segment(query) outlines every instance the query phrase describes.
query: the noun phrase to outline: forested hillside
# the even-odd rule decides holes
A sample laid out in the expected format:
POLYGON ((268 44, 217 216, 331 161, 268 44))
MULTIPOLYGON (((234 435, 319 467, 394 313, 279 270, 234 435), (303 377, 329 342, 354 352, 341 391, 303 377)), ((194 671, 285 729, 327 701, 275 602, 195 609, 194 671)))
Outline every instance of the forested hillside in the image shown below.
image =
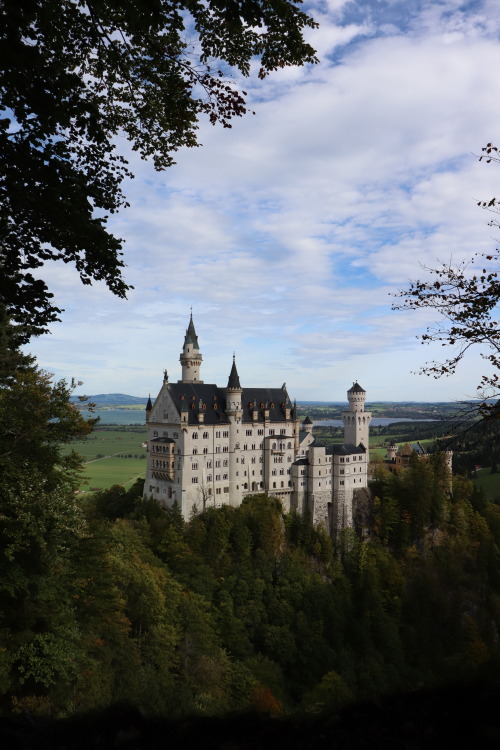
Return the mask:
POLYGON ((78 507, 67 540, 47 559, 33 543, 17 554, 3 552, 2 711, 27 709, 37 714, 66 715, 125 701, 156 715, 175 717, 197 714, 210 715, 251 709, 273 715, 337 710, 350 702, 465 676, 497 657, 500 580, 498 544, 500 521, 496 506, 487 506, 465 481, 457 480, 452 500, 443 492, 439 468, 417 464, 400 479, 380 473, 373 516, 373 541, 361 543, 353 532, 345 532, 336 548, 326 534, 295 514, 284 515, 277 500, 260 495, 246 500, 240 508, 213 509, 185 524, 176 508, 169 512, 116 486, 91 500, 82 515, 78 507))

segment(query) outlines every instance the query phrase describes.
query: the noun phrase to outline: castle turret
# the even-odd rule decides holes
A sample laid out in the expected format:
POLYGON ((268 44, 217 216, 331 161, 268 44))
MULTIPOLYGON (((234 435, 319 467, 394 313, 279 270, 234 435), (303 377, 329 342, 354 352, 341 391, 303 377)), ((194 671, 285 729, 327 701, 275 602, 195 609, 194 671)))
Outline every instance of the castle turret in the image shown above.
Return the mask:
POLYGON ((347 393, 348 401, 348 410, 342 413, 342 418, 344 425, 344 444, 356 446, 363 445, 368 453, 369 447, 369 425, 371 421, 371 413, 365 412, 364 407, 366 396, 366 392, 356 381, 347 393))
POLYGON ((200 378, 200 373, 202 358, 191 312, 189 324, 186 332, 183 350, 180 356, 180 361, 182 368, 182 379, 178 382, 189 383, 204 383, 200 378))
POLYGON ((152 404, 151 399, 149 394, 148 401, 146 407, 146 422, 150 421, 149 420, 150 413, 152 409, 152 404))
POLYGON ((235 362, 235 357, 233 354, 233 362, 226 390, 226 407, 225 412, 230 424, 229 433, 229 491, 230 497, 234 498, 238 497, 239 488, 244 482, 243 476, 239 478, 240 464, 240 442, 238 438, 238 427, 242 418, 242 390, 235 362))
POLYGON ((302 430, 310 434, 312 433, 313 427, 313 423, 309 416, 306 416, 306 417, 302 423, 302 430))

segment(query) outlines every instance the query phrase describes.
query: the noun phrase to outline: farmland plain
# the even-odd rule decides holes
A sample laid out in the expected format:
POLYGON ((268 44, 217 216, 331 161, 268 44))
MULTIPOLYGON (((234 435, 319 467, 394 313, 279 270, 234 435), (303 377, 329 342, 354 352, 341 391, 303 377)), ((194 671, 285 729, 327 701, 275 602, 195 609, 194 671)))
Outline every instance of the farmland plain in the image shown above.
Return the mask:
POLYGON ((134 426, 127 429, 102 426, 97 428, 94 432, 83 440, 75 441, 64 447, 64 452, 74 450, 83 457, 84 462, 79 489, 84 492, 93 489, 106 489, 117 483, 129 488, 136 479, 145 476, 146 466, 146 448, 142 445, 147 436, 145 428, 134 426))

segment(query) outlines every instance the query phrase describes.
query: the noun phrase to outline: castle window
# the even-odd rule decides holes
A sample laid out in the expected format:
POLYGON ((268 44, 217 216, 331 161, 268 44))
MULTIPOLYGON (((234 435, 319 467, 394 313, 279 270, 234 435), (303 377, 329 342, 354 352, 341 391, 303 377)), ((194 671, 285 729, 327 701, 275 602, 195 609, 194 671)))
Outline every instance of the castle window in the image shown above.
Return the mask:
POLYGON ((173 435, 174 438, 178 438, 178 433, 176 432, 174 432, 173 435))
POLYGON ((192 483, 198 483, 198 477, 192 477, 192 483))
POLYGON ((357 460, 357 456, 353 456, 353 461, 356 461, 357 460))
POLYGON ((251 436, 252 434, 252 430, 250 429, 248 430, 246 430, 246 434, 247 436, 251 436))
POLYGON ((223 433, 222 437, 224 438, 228 438, 229 436, 229 432, 227 431, 223 431, 223 433))
POLYGON ((206 447, 204 448, 203 449, 203 454, 208 454, 208 448, 206 447))
POLYGON ((223 475, 223 480, 227 480, 228 478, 228 474, 226 473, 224 474, 223 475))
POLYGON ((256 449, 256 445, 254 444, 252 444, 251 447, 252 450, 255 450, 256 449))
POLYGON ((273 409, 274 409, 274 402, 271 402, 270 404, 270 408, 273 409))
POLYGON ((286 429, 280 429, 280 433, 281 435, 285 435, 286 433, 286 429))
POLYGON ((203 435, 203 439, 208 439, 209 435, 209 433, 208 432, 204 432, 203 435))
POLYGON ((276 488, 276 482, 273 482, 273 488, 276 488))
POLYGON ((223 446, 223 452, 227 453, 229 449, 228 446, 223 446))
POLYGON ((220 446, 216 446, 215 448, 215 452, 218 453, 222 452, 221 451, 221 447, 220 446))
POLYGON ((245 463, 245 459, 243 456, 241 459, 241 464, 244 464, 245 463))
POLYGON ((345 469, 341 468, 343 469, 340 469, 340 473, 342 476, 345 472, 345 469))
POLYGON ((207 481, 210 482, 212 481, 212 476, 210 475, 207 476, 207 481))
POLYGON ((221 461, 220 460, 216 460, 215 463, 216 468, 220 468, 221 464, 221 461))
POLYGON ((247 444, 243 444, 243 449, 244 451, 248 450, 248 446, 247 444))
POLYGON ((216 488, 216 494, 221 494, 221 488, 216 488))
POLYGON ((344 480, 340 480, 340 485, 343 486, 344 484, 344 480))
POLYGON ((287 444, 287 448, 290 449, 292 448, 291 442, 288 442, 287 444))
POLYGON ((283 489, 284 485, 284 483, 282 480, 281 482, 281 486, 283 489))
POLYGON ((284 470, 282 469, 280 469, 280 475, 283 475, 284 474, 284 470))
POLYGON ((342 456, 340 459, 340 463, 344 463, 344 459, 342 456))
POLYGON ((275 469, 272 470, 272 474, 273 476, 277 475, 277 470, 275 469))
POLYGON ((228 493, 229 491, 229 487, 224 487, 224 493, 228 493))
POLYGON ((228 461, 226 458, 223 462, 223 466, 227 466, 226 467, 228 466, 228 461))
POLYGON ((274 450, 275 450, 277 446, 278 445, 274 442, 273 441, 272 448, 274 450))
POLYGON ((198 463, 193 463, 191 467, 193 471, 198 469, 198 463))
POLYGON ((275 430, 273 428, 269 430, 269 435, 272 436, 275 434, 275 430))
POLYGON ((215 478, 216 481, 220 481, 220 475, 216 475, 215 478))
POLYGON ((191 409, 193 409, 193 411, 196 407, 196 406, 195 402, 192 402, 191 405, 191 409))
POLYGON ((212 468, 212 461, 210 460, 208 461, 207 462, 207 468, 212 468))
POLYGON ((258 429, 258 435, 261 436, 264 434, 264 430, 262 429, 258 429))
POLYGON ((216 431, 215 436, 216 438, 220 438, 220 431, 216 431))
POLYGON ((197 447, 193 448, 193 455, 196 455, 197 453, 197 448, 195 448, 197 447))
POLYGON ((319 470, 318 474, 321 475, 321 470, 319 470))

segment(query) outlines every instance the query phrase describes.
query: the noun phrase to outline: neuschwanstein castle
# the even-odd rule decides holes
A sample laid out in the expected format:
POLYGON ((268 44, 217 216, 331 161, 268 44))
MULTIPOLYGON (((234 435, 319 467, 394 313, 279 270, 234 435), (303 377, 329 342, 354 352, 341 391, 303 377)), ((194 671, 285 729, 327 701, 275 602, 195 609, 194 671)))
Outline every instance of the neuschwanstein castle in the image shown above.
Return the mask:
POLYGON ((307 416, 302 425, 298 419, 296 405, 291 403, 285 384, 279 388, 254 388, 241 385, 234 357, 226 388, 204 383, 200 378, 202 357, 191 315, 180 357, 182 379, 171 384, 165 371, 162 387, 153 405, 150 398, 146 409, 148 437, 148 454, 145 495, 152 496, 165 506, 172 506, 176 500, 185 519, 209 507, 218 507, 224 504, 238 506, 246 495, 264 492, 280 498, 285 511, 309 512, 314 523, 323 523, 331 533, 353 525, 353 502, 357 492, 367 486, 367 480, 370 413, 364 410, 365 392, 357 382, 347 391, 348 405, 342 416, 344 424, 344 444, 324 446, 317 443, 312 433, 313 423, 307 416))

